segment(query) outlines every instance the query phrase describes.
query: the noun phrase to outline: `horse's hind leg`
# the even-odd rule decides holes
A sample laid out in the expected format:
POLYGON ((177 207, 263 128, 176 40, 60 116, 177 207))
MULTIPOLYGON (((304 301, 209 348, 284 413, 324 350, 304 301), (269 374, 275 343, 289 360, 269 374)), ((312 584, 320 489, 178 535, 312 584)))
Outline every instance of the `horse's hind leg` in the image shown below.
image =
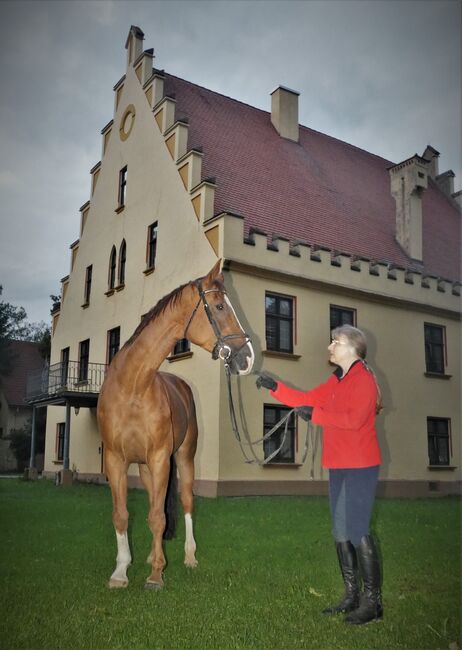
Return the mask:
POLYGON ((189 567, 195 568, 198 563, 195 556, 196 548, 196 544, 193 532, 193 522, 192 517, 194 506, 193 488, 194 474, 194 457, 196 449, 197 439, 197 425, 194 417, 184 441, 178 450, 175 455, 180 478, 180 490, 181 500, 185 518, 185 557, 184 564, 189 567))
POLYGON ((106 471, 111 488, 113 503, 113 522, 116 534, 118 553, 117 551, 116 567, 110 578, 108 585, 111 588, 122 588, 128 585, 127 569, 131 562, 131 557, 127 534, 128 524, 128 512, 126 507, 127 493, 127 469, 126 464, 110 451, 106 451, 105 462, 106 471))

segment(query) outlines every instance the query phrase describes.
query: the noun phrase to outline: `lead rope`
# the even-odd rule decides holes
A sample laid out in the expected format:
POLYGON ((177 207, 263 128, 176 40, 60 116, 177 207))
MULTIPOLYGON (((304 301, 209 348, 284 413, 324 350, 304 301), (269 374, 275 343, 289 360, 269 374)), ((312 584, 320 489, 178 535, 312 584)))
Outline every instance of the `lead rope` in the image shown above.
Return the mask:
MULTIPOLYGON (((284 445, 287 436, 290 417, 293 413, 297 413, 298 408, 293 408, 262 437, 254 440, 250 438, 246 427, 243 428, 246 440, 243 441, 239 430, 232 391, 230 366, 225 361, 224 365, 227 382, 229 412, 233 431, 241 450, 247 464, 255 464, 262 466, 267 464, 280 452, 284 445), (267 457, 263 460, 259 459, 254 449, 254 445, 261 443, 269 439, 284 423, 284 430, 280 446, 267 457), (250 458, 243 445, 247 445, 253 458, 250 458)), ((312 451, 310 478, 314 479, 314 462, 318 445, 318 430, 315 431, 309 421, 307 427, 302 463, 305 463, 308 454, 309 446, 312 451)))

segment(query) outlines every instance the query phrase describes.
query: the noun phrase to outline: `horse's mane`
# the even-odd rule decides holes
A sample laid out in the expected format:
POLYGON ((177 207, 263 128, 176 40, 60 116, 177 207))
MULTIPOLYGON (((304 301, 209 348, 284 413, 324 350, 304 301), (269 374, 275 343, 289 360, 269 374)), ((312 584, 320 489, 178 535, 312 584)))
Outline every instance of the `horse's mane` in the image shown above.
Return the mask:
MULTIPOLYGON (((146 314, 130 338, 125 343, 123 347, 131 345, 138 337, 143 330, 154 320, 164 313, 168 307, 174 307, 179 300, 184 289, 189 286, 197 285, 198 281, 204 279, 202 278, 197 279, 184 284, 174 290, 159 300, 157 304, 146 314)), ((223 282, 218 279, 215 279, 212 285, 224 293, 225 289, 223 282)))
POLYGON ((194 284, 194 280, 184 284, 174 290, 159 300, 155 306, 145 315, 140 323, 137 327, 132 335, 125 343, 123 347, 130 346, 138 337, 143 330, 154 320, 164 313, 168 307, 174 307, 179 300, 184 289, 188 286, 194 284))

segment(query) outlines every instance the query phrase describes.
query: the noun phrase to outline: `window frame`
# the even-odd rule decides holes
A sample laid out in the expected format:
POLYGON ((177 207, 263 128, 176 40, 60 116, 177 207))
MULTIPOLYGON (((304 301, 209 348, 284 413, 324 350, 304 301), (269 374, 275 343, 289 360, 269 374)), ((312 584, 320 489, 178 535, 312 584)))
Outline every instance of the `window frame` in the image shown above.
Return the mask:
POLYGON ((55 462, 63 463, 64 458, 64 452, 65 430, 65 422, 57 422, 56 425, 55 450, 55 462))
POLYGON ((444 376, 446 372, 447 364, 447 350, 446 331, 446 327, 443 325, 428 322, 424 322, 424 343, 425 365, 425 372, 428 373, 444 376), (436 347, 441 349, 440 357, 443 365, 436 369, 431 367, 433 354, 432 350, 436 347), (430 330, 430 328, 434 330, 441 330, 441 343, 437 344, 427 340, 427 334, 430 330))
MULTIPOLYGON (((450 418, 427 416, 427 438, 428 460, 430 467, 451 467, 452 449, 451 420, 450 418), (430 438, 433 438, 437 440, 444 439, 447 441, 447 462, 438 462, 433 462, 436 457, 431 455, 431 445, 430 438), (436 431, 430 431, 429 423, 445 423, 447 430, 445 434, 441 434, 436 431)), ((433 444, 433 448, 438 451, 439 444, 433 444)))
POLYGON ((147 236, 146 255, 146 269, 155 269, 155 262, 157 254, 158 230, 158 220, 148 226, 147 236))
POLYGON ((84 305, 88 305, 90 302, 91 291, 92 283, 92 273, 93 265, 90 265, 86 267, 85 281, 84 294, 84 305))
POLYGON ((293 354, 296 341, 296 297, 267 290, 265 293, 265 339, 266 351, 287 354, 293 354), (291 315, 288 317, 280 313, 271 313, 267 311, 266 301, 268 297, 275 298, 277 302, 284 300, 289 301, 291 306, 291 315), (281 347, 280 324, 282 321, 290 323, 290 347, 287 349, 281 347), (268 320, 271 319, 276 323, 276 331, 277 347, 270 347, 268 340, 268 320))
POLYGON ((335 304, 329 304, 329 323, 330 327, 329 334, 329 338, 333 329, 344 324, 350 324, 355 327, 357 326, 357 312, 356 308, 347 307, 335 304), (348 313, 352 315, 352 323, 347 323, 341 322, 337 325, 332 325, 332 314, 333 310, 337 310, 343 313, 348 313))
POLYGON ((125 206, 126 198, 127 187, 128 169, 128 165, 125 165, 119 172, 118 195, 118 207, 120 208, 125 206))
MULTIPOLYGON (((295 461, 298 444, 298 425, 294 412, 289 419, 288 434, 290 445, 290 458, 280 456, 282 449, 267 465, 296 465, 295 461)), ((276 422, 280 421, 285 414, 292 408, 281 405, 269 404, 263 404, 263 436, 273 427, 276 422), (267 424, 265 416, 268 410, 275 411, 275 417, 274 424, 267 424)), ((284 431, 285 424, 282 424, 279 430, 275 431, 269 439, 263 442, 263 452, 265 460, 280 445, 284 431)))
POLYGON ((87 382, 88 380, 89 363, 90 351, 90 339, 86 339, 79 342, 79 352, 78 375, 78 382, 87 382))
POLYGON ((111 329, 107 331, 106 359, 107 365, 111 365, 110 364, 120 348, 120 326, 111 329), (111 339, 111 337, 117 335, 117 341, 114 343, 111 339))
POLYGON ((126 241, 127 240, 123 239, 119 249, 118 275, 118 286, 121 287, 125 285, 126 256, 127 250, 126 241))
POLYGON ((69 380, 69 375, 70 353, 70 347, 68 347, 61 349, 60 357, 61 369, 61 385, 60 383, 61 388, 67 387, 69 380))
POLYGON ((116 282, 117 258, 117 250, 114 244, 111 250, 109 261, 108 278, 108 291, 114 291, 116 282))

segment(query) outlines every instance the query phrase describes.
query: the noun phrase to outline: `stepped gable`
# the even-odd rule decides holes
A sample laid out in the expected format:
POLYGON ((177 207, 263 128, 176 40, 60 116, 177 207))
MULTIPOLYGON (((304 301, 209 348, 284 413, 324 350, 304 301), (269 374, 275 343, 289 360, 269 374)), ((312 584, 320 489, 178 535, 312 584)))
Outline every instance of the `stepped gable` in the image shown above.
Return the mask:
POLYGON ((452 280, 460 280, 460 234, 461 216, 455 206, 432 181, 423 195, 423 265, 413 263, 395 240, 395 202, 391 194, 388 168, 394 164, 380 157, 301 125, 299 144, 280 137, 271 124, 269 113, 173 76, 166 73, 165 94, 176 96, 176 118, 188 117, 189 127, 188 149, 199 147, 204 151, 202 178, 216 177, 215 212, 232 211, 244 216, 246 237, 251 227, 256 227, 271 235, 277 232, 293 240, 299 240, 356 256, 389 263, 452 280))

